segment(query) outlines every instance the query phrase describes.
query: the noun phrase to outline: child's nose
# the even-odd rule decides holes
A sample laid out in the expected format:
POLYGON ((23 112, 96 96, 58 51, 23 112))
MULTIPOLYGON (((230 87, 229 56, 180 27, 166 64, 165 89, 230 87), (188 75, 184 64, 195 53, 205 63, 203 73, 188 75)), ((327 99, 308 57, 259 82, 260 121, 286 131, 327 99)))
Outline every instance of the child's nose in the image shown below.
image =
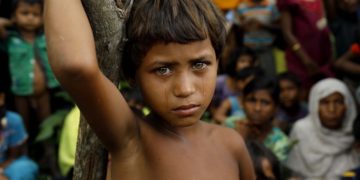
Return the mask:
POLYGON ((187 73, 182 73, 182 75, 179 75, 178 78, 174 79, 174 95, 177 97, 187 97, 194 93, 195 91, 195 87, 192 81, 192 80, 191 76, 187 73))

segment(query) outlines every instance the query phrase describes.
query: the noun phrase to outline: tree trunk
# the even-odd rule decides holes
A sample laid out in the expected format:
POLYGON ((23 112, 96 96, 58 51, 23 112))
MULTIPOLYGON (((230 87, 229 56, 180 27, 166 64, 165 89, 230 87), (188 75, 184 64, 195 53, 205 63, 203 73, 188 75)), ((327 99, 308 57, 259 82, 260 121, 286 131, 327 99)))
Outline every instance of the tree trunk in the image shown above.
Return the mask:
MULTIPOLYGON (((117 87, 120 79, 120 66, 122 46, 123 28, 124 20, 125 20, 123 3, 119 0, 82 0, 86 12, 93 30, 96 46, 97 56, 101 70, 117 87)), ((85 119, 81 116, 76 155, 73 180, 100 180, 106 178, 107 160, 107 152, 106 150, 97 137, 90 128, 85 119)))

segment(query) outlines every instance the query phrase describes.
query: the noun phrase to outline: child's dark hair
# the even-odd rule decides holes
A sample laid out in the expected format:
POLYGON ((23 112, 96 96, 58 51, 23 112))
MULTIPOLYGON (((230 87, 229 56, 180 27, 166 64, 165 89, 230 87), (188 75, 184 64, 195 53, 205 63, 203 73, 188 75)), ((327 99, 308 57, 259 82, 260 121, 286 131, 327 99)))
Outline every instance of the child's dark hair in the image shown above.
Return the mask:
POLYGON ((17 9, 20 2, 23 2, 30 5, 39 4, 41 5, 41 9, 43 9, 43 0, 12 0, 11 9, 11 13, 13 14, 16 10, 17 9))
POLYGON ((249 77, 254 76, 256 79, 256 77, 260 77, 264 76, 264 71, 261 67, 255 66, 249 66, 251 67, 247 67, 243 69, 236 73, 235 79, 238 80, 244 80, 249 77))
POLYGON ((296 75, 290 72, 286 72, 279 74, 277 77, 278 82, 280 82, 282 80, 286 80, 290 81, 295 84, 295 87, 296 85, 299 89, 301 86, 301 82, 297 77, 296 75))
POLYGON ((281 169, 280 164, 278 160, 274 154, 262 144, 253 140, 248 140, 246 143, 247 148, 249 152, 250 156, 252 160, 256 175, 258 180, 263 180, 267 179, 263 171, 262 160, 267 159, 270 163, 272 167, 272 171, 275 177, 275 179, 279 180, 282 179, 281 176, 281 169))
POLYGON ((224 24, 224 19, 221 13, 210 0, 134 0, 133 6, 128 21, 127 19, 126 29, 127 41, 124 48, 124 55, 122 63, 122 68, 124 75, 127 79, 134 79, 136 71, 147 51, 156 43, 170 43, 172 42, 184 44, 206 39, 209 38, 218 58, 224 45, 226 36, 226 32, 224 24))
POLYGON ((237 60, 238 62, 239 57, 244 56, 242 55, 247 55, 251 57, 253 61, 253 63, 255 62, 257 57, 256 56, 255 52, 249 48, 245 47, 240 47, 242 48, 237 48, 233 50, 230 54, 228 61, 225 68, 226 73, 231 77, 235 77, 237 73, 236 70, 237 60))
POLYGON ((248 83, 245 87, 243 91, 243 96, 246 97, 246 96, 259 90, 267 90, 270 94, 274 102, 277 104, 279 103, 279 95, 280 89, 278 84, 274 78, 264 76, 260 76, 258 77, 257 77, 248 83))

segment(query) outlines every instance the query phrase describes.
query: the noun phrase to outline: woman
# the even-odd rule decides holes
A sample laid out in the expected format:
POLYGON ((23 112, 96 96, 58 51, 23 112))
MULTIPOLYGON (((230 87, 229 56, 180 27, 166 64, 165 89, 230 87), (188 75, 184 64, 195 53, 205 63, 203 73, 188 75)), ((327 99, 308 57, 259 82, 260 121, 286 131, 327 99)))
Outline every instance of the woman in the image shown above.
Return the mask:
POLYGON ((350 92, 343 82, 333 78, 329 78, 321 81, 314 85, 310 92, 309 105, 309 115, 302 119, 296 122, 290 134, 290 138, 299 142, 293 148, 288 157, 287 166, 302 178, 313 179, 339 179, 343 172, 349 169, 355 168, 359 163, 358 154, 352 149, 354 141, 353 135, 351 133, 354 120, 357 114, 356 106, 350 92))

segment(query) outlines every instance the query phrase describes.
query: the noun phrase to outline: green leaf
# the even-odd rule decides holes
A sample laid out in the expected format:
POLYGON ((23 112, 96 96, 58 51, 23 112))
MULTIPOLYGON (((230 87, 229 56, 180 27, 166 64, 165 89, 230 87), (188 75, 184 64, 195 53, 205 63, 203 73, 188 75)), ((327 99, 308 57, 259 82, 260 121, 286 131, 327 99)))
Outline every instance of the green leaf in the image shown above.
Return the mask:
POLYGON ((59 110, 57 111, 46 119, 40 124, 40 130, 35 140, 35 142, 38 142, 46 140, 52 137, 56 136, 57 135, 53 132, 57 129, 55 128, 61 127, 66 116, 69 112, 69 110, 59 110))

